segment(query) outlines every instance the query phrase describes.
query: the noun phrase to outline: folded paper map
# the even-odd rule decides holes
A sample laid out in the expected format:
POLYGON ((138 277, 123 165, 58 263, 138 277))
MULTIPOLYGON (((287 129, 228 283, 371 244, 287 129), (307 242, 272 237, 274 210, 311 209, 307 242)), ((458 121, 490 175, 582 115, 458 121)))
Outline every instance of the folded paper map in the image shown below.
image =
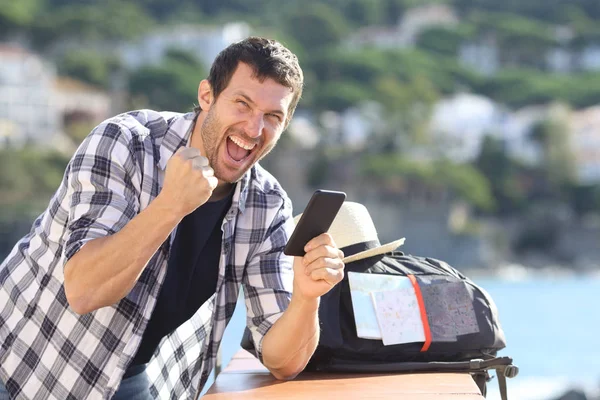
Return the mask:
POLYGON ((375 274, 348 272, 348 277, 358 338, 382 340, 384 345, 390 345, 425 341, 427 335, 435 342, 449 342, 456 341, 460 335, 472 334, 479 331, 477 319, 471 298, 465 282, 447 277, 416 276, 424 307, 424 314, 422 316, 414 286, 407 276, 383 274, 375 274))
POLYGON ((432 340, 438 342, 449 342, 458 340, 457 336, 479 332, 478 323, 470 296, 464 282, 434 282, 428 283, 424 280, 420 280, 419 283, 427 312, 428 321, 431 332, 432 340))
POLYGON ((348 272, 348 277, 351 293, 351 297, 358 337, 368 339, 382 339, 381 333, 370 293, 373 292, 390 291, 405 288, 412 289, 412 285, 409 278, 404 276, 348 272))
POLYGON ((421 317, 419 306, 414 288, 402 288, 392 291, 372 292, 371 294, 379 327, 384 345, 391 345, 426 341, 425 340, 424 326, 421 317))

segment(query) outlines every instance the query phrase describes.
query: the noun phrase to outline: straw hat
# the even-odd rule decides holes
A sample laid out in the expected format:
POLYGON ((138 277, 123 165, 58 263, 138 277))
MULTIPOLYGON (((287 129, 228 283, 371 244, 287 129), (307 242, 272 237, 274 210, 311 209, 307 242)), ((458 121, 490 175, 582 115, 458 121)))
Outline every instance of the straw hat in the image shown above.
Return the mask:
MULTIPOLYGON (((328 232, 332 236, 337 246, 345 253, 344 263, 348 263, 393 251, 404 243, 405 237, 383 245, 380 244, 375 226, 368 211, 364 205, 358 203, 345 201, 333 222, 328 232)), ((293 219, 297 223, 302 214, 300 214, 293 219)))

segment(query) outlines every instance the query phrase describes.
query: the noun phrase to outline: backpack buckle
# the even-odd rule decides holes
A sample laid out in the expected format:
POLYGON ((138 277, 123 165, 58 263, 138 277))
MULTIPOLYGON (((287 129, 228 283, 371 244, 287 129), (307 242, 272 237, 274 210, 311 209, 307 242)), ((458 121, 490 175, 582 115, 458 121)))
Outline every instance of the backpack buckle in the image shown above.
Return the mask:
POLYGON ((513 378, 517 376, 519 371, 519 369, 517 366, 513 365, 509 365, 504 368, 503 375, 508 378, 513 378))
POLYGON ((472 359, 470 360, 469 361, 469 368, 472 370, 477 370, 482 369, 482 364, 484 360, 482 359, 472 359))

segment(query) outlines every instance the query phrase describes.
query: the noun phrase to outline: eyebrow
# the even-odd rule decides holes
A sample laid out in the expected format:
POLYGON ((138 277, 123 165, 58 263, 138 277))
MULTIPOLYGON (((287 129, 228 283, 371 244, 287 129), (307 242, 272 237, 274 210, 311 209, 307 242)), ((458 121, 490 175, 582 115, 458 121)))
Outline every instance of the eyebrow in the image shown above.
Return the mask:
MULTIPOLYGON (((235 92, 234 95, 240 96, 244 98, 247 102, 255 106, 256 106, 256 103, 248 96, 242 92, 235 92)), ((267 113, 277 114, 281 116, 282 120, 284 117, 284 111, 277 109, 274 110, 268 111, 267 113)))

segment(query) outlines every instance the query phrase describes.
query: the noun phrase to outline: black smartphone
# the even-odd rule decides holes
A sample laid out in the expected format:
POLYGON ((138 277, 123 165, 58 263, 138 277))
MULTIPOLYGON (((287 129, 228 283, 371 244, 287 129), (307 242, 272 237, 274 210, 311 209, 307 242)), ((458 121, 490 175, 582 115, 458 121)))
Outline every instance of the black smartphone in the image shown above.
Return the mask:
POLYGON ((284 250, 284 254, 301 257, 305 255, 304 247, 313 238, 323 233, 327 232, 346 198, 345 192, 322 190, 317 190, 314 193, 299 220, 284 250))

